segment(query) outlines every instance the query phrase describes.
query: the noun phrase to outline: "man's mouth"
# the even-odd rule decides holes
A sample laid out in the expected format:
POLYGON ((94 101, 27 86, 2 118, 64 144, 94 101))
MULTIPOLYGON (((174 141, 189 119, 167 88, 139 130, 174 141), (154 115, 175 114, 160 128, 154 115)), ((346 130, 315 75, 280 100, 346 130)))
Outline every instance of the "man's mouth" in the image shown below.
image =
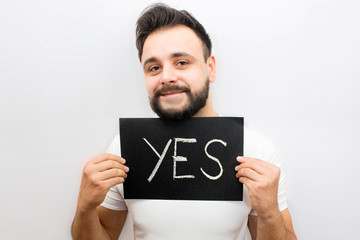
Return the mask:
POLYGON ((168 96, 171 96, 183 93, 183 91, 169 91, 161 93, 161 96, 166 96, 164 97, 168 96))
POLYGON ((156 91, 154 95, 155 98, 164 97, 169 97, 174 96, 174 97, 182 94, 183 93, 189 93, 190 91, 187 87, 179 86, 173 85, 175 86, 169 86, 163 87, 163 88, 156 91))

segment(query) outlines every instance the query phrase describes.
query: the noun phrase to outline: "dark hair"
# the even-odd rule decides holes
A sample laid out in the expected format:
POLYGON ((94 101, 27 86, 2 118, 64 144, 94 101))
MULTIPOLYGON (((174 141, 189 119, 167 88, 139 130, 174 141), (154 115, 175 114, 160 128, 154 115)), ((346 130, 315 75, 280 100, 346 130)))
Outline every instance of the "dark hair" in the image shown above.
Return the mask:
POLYGON ((200 38, 203 44, 203 49, 205 61, 211 54, 211 50, 212 46, 210 38, 203 26, 194 18, 191 14, 184 10, 177 10, 166 5, 162 3, 157 3, 151 5, 144 10, 140 16, 137 22, 136 31, 136 46, 138 50, 138 54, 140 61, 142 55, 144 42, 151 33, 157 30, 161 30, 173 27, 177 25, 183 25, 188 27, 194 31, 196 35, 200 38))

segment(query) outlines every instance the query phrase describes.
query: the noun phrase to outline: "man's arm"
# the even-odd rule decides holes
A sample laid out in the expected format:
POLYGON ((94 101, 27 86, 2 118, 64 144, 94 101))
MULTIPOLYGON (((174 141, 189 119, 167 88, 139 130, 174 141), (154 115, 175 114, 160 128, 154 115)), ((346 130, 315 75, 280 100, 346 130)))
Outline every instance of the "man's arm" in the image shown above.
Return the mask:
POLYGON ((253 239, 263 240, 264 239, 287 239, 297 239, 292 224, 291 217, 288 208, 281 212, 279 210, 278 201, 278 189, 280 174, 280 168, 270 163, 258 159, 243 157, 238 157, 237 160, 241 164, 234 169, 237 171, 236 176, 248 189, 249 193, 250 203, 253 209, 257 214, 257 216, 249 216, 249 220, 248 225, 253 239))
POLYGON ((104 228, 110 236, 111 239, 115 239, 117 240, 119 237, 125 222, 127 214, 127 210, 123 211, 118 211, 105 208, 106 207, 99 206, 97 209, 99 216, 99 217, 104 228))
POLYGON ((73 239, 94 239, 113 240, 118 239, 126 219, 127 211, 118 211, 112 210, 99 206, 97 209, 89 211, 85 211, 78 210, 72 225, 72 231, 73 239))
POLYGON ((101 207, 100 205, 104 200, 107 193, 111 187, 124 182, 129 170, 125 165, 125 160, 119 156, 111 154, 102 154, 89 161, 84 167, 79 194, 78 204, 76 214, 73 222, 71 231, 74 240, 80 240, 84 239, 88 240, 97 239, 111 240, 119 237, 121 231, 127 215, 127 211, 114 211, 101 207))
POLYGON ((266 237, 272 236, 270 239, 283 239, 283 235, 285 235, 286 239, 293 240, 297 240, 295 233, 292 222, 290 214, 288 209, 284 209, 286 210, 280 211, 281 219, 277 218, 274 218, 271 224, 262 224, 260 218, 260 225, 258 216, 249 215, 248 223, 248 227, 250 231, 251 236, 253 240, 258 239, 267 239, 266 237), (280 236, 274 236, 274 233, 276 233, 280 236))

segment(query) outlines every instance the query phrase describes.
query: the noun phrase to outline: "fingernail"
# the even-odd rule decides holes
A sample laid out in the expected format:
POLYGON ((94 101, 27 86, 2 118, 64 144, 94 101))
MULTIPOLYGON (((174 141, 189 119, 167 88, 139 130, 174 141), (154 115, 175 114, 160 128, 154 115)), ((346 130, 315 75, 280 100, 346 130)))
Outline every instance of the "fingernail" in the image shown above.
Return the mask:
POLYGON ((239 161, 240 161, 244 158, 242 156, 238 156, 237 159, 239 161))
POLYGON ((235 171, 238 171, 239 167, 240 166, 236 166, 235 169, 235 171))
POLYGON ((128 172, 129 170, 130 169, 126 166, 124 166, 125 171, 128 172))

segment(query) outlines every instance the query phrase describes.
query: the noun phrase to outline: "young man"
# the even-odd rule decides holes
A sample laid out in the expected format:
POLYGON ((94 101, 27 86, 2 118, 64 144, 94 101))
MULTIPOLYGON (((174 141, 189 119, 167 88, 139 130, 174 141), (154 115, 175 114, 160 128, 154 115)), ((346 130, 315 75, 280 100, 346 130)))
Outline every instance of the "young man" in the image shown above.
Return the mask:
MULTIPOLYGON (((119 136, 116 137, 110 146, 110 153, 100 155, 89 161, 84 167, 79 196, 77 210, 72 229, 73 239, 118 239, 125 221, 129 208, 134 224, 135 239, 204 239, 208 240, 243 239, 250 239, 249 232, 253 239, 296 239, 286 201, 283 175, 280 170, 272 145, 260 136, 250 130, 244 129, 244 151, 250 157, 239 157, 233 160, 240 163, 234 171, 234 177, 244 184, 244 201, 189 201, 167 200, 123 200, 123 184, 129 171, 120 155, 119 136)), ((214 110, 209 85, 216 79, 216 66, 215 59, 211 52, 211 41, 203 26, 186 11, 179 11, 162 4, 156 4, 145 10, 137 22, 137 45, 140 61, 143 67, 151 108, 162 118, 176 121, 192 117, 215 117, 220 115, 214 110)))

